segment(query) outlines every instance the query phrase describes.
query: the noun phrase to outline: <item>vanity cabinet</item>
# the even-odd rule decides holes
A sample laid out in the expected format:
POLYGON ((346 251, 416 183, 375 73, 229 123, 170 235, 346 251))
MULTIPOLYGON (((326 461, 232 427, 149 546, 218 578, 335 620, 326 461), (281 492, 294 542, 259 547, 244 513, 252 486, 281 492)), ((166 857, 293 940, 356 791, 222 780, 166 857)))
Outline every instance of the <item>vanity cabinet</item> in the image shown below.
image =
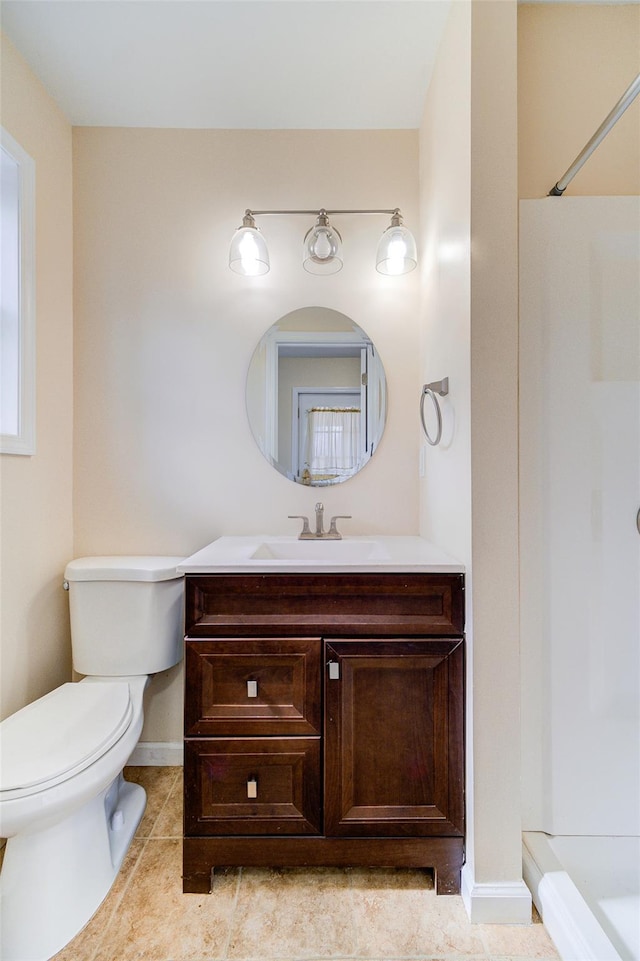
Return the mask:
POLYGON ((209 892, 213 867, 235 865, 349 865, 434 867, 438 893, 458 892, 464 847, 464 622, 464 578, 462 574, 186 574, 186 642, 184 850, 184 891, 209 892))

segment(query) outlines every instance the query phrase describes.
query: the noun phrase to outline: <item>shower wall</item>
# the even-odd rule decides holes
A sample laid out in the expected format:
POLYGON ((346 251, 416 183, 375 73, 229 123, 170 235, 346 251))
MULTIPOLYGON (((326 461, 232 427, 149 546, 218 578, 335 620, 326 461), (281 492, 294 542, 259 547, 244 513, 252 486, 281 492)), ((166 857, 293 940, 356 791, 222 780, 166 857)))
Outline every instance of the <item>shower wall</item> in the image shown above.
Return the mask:
POLYGON ((640 197, 562 198, 521 201, 520 351, 521 623, 523 692, 523 828, 557 834, 640 834, 640 532, 637 526, 640 485, 640 197))

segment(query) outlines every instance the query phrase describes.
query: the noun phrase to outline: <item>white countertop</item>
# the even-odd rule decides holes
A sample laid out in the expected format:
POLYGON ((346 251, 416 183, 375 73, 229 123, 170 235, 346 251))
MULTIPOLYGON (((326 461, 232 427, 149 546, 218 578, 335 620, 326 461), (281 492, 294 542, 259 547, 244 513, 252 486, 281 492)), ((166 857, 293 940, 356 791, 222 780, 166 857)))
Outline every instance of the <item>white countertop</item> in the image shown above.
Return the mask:
POLYGON ((322 573, 349 572, 386 573, 417 572, 436 573, 464 573, 463 564, 423 538, 415 536, 368 536, 346 537, 339 541, 327 540, 301 540, 292 536, 255 535, 251 536, 223 536, 181 562, 177 567, 179 573, 322 573))

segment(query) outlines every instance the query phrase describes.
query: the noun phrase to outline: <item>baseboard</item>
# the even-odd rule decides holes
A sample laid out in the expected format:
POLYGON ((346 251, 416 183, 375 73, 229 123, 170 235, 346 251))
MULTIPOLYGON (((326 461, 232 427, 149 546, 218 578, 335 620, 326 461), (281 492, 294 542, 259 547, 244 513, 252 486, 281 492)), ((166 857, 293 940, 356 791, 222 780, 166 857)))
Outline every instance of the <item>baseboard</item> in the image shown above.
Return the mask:
POLYGON ((183 742, 138 742, 127 763, 132 766, 183 766, 183 742))
POLYGON ((530 924, 532 920, 532 902, 531 893, 523 880, 510 882, 476 883, 468 862, 462 869, 461 890, 463 901, 471 923, 510 924, 530 924))

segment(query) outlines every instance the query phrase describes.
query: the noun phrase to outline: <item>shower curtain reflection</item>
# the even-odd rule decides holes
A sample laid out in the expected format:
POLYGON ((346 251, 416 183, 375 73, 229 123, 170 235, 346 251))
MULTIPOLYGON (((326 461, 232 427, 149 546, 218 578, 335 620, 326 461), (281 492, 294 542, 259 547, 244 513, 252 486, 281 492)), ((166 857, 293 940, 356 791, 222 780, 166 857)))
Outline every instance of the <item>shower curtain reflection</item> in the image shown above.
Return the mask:
POLYGON ((349 477, 358 470, 361 450, 361 436, 360 432, 361 412, 359 408, 313 407, 308 410, 307 441, 305 468, 308 473, 308 482, 315 484, 336 479, 349 477))

